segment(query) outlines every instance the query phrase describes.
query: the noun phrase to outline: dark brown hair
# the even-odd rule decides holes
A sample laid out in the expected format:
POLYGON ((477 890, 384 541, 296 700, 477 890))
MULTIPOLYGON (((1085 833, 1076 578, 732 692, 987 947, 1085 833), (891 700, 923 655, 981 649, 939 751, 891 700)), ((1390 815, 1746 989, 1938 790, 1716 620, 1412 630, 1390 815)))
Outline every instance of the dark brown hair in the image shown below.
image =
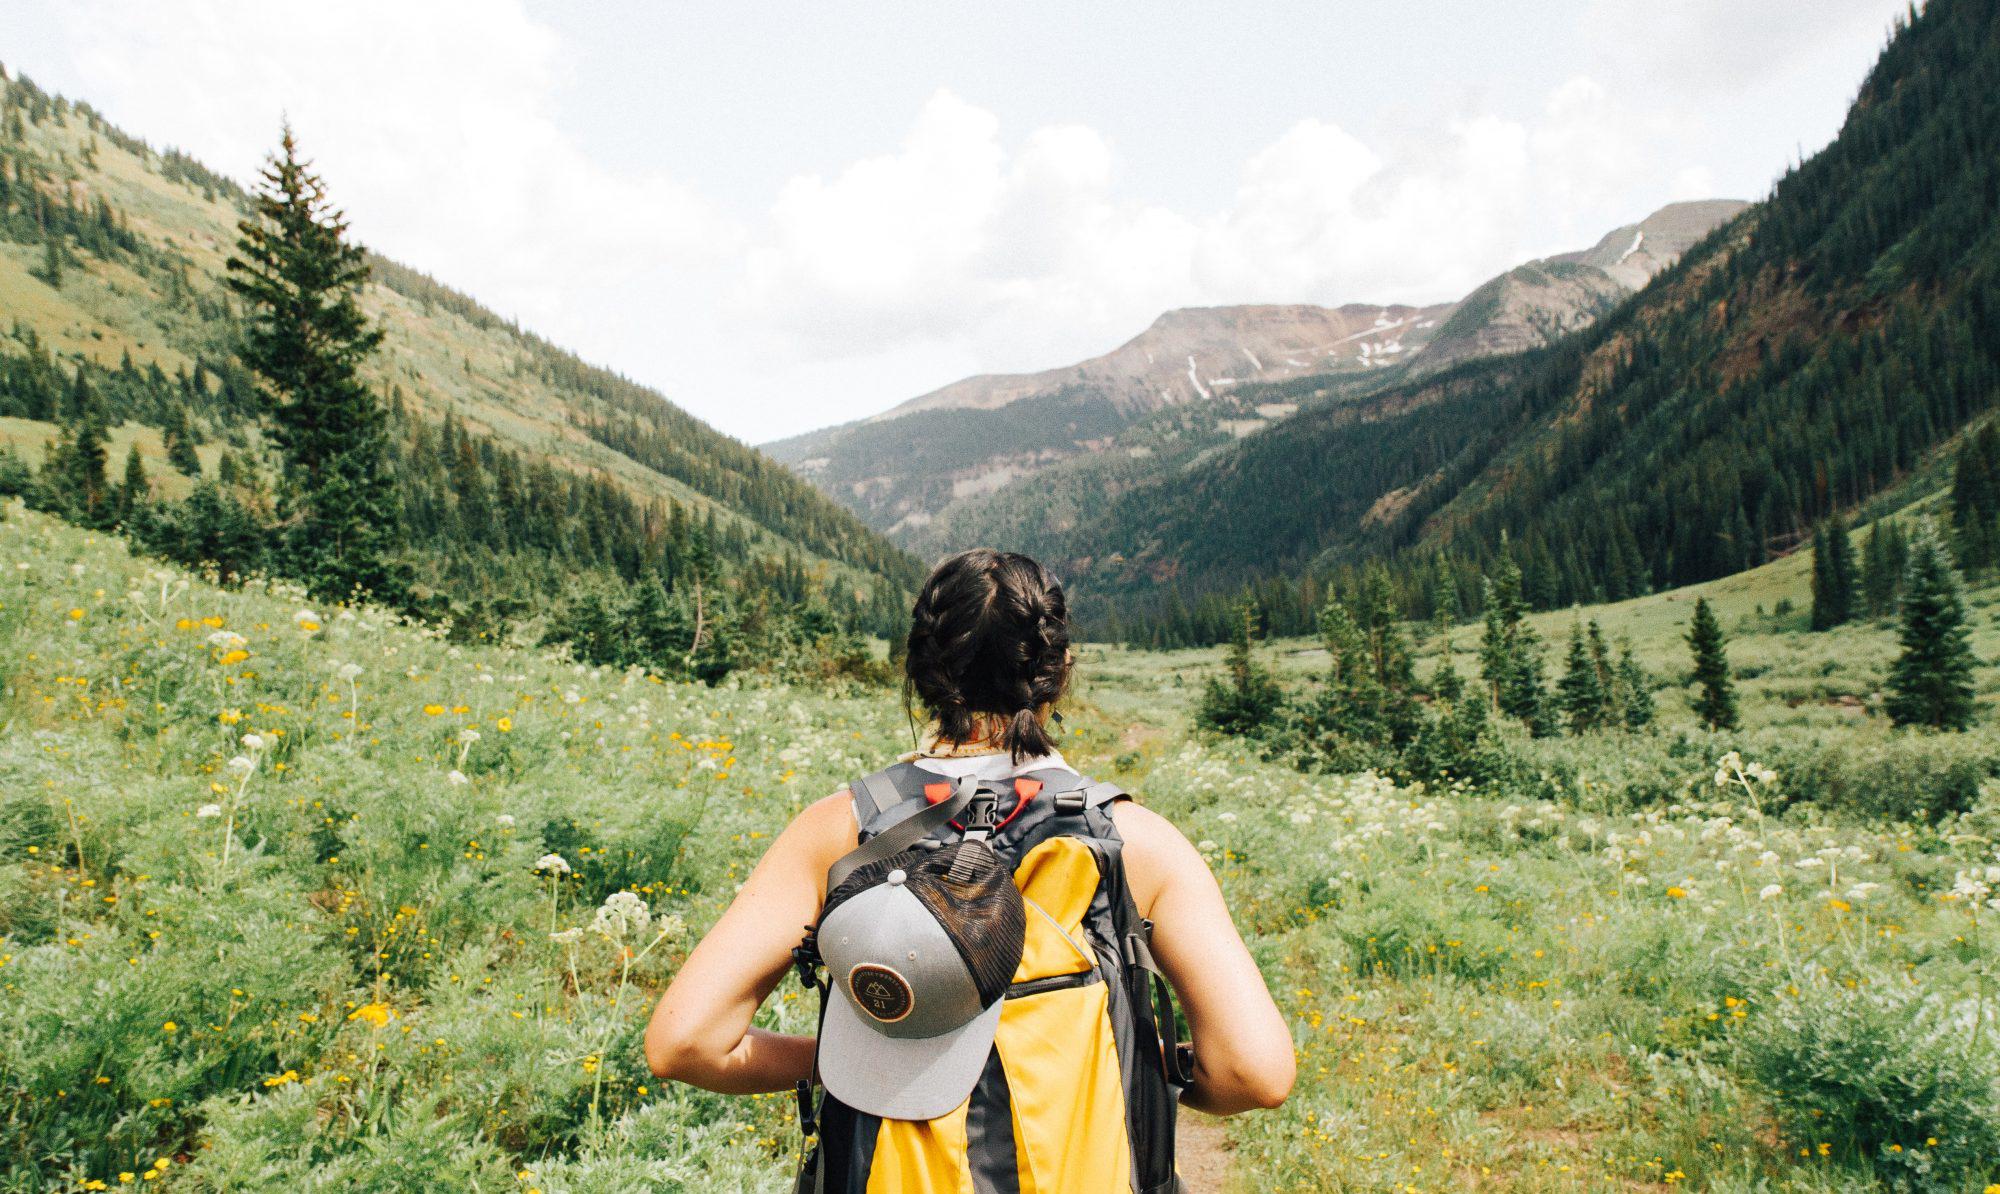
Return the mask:
POLYGON ((907 696, 913 696, 937 722, 941 740, 962 743, 972 738, 978 714, 1004 719, 1000 741, 1015 761, 1049 752, 1053 746, 1040 711, 1061 697, 1069 677, 1069 629, 1066 602, 1061 584, 1035 560, 1021 554, 976 547, 947 558, 934 569, 914 604, 906 658, 907 696))

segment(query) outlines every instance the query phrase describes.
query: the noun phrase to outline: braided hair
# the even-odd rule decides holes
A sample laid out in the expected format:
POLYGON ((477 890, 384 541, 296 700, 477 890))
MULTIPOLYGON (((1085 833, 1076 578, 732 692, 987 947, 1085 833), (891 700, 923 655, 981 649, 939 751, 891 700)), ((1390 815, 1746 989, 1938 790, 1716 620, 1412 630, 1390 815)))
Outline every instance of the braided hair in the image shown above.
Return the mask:
POLYGON ((1069 628, 1066 602, 1061 584, 1036 561, 1022 554, 975 548, 949 557, 934 569, 915 601, 906 657, 906 701, 913 697, 936 720, 941 741, 962 743, 973 739, 980 715, 1003 719, 999 742, 1016 762, 1053 749, 1043 712, 1063 694, 1070 673, 1069 628))

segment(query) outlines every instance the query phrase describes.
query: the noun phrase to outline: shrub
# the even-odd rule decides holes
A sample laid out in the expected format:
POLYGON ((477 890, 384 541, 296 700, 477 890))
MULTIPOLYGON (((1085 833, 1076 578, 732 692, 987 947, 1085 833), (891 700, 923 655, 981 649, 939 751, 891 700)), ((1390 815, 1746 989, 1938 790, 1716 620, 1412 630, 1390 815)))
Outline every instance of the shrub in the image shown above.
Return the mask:
POLYGON ((1965 1016, 1912 988, 1846 987, 1823 982, 1774 1003, 1742 1041, 1742 1067, 1768 1098, 1782 1134, 1792 1147, 1820 1152, 1867 1171, 1899 1190, 1964 1190, 2000 1174, 2000 1070, 1991 1051, 1974 1052, 1965 1016))

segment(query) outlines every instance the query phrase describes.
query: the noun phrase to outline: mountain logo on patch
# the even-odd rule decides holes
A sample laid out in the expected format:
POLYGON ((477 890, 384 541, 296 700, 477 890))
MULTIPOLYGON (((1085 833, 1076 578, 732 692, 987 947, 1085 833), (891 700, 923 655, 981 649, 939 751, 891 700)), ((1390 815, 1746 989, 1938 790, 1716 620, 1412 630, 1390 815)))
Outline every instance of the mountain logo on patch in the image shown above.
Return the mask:
POLYGON ((856 1005, 869 1016, 882 1023, 894 1023, 907 1017, 914 1008, 914 995, 909 983, 896 971, 885 966, 861 963, 850 971, 848 986, 856 1005))

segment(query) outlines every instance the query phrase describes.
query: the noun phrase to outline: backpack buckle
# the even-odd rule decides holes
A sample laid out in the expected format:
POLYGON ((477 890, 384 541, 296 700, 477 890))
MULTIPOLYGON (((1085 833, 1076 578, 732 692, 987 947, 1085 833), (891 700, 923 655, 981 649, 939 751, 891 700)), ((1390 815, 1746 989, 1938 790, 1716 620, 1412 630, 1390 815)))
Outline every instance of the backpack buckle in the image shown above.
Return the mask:
POLYGON ((811 1091, 811 1084, 809 1080, 801 1079, 795 1083, 795 1094, 797 1102, 798 1120, 803 1136, 809 1138, 816 1136, 818 1126, 811 1091))
POLYGON ((816 990, 821 989, 821 984, 818 974, 820 960, 816 942, 816 930, 809 928, 806 938, 790 951, 801 984, 816 990))

